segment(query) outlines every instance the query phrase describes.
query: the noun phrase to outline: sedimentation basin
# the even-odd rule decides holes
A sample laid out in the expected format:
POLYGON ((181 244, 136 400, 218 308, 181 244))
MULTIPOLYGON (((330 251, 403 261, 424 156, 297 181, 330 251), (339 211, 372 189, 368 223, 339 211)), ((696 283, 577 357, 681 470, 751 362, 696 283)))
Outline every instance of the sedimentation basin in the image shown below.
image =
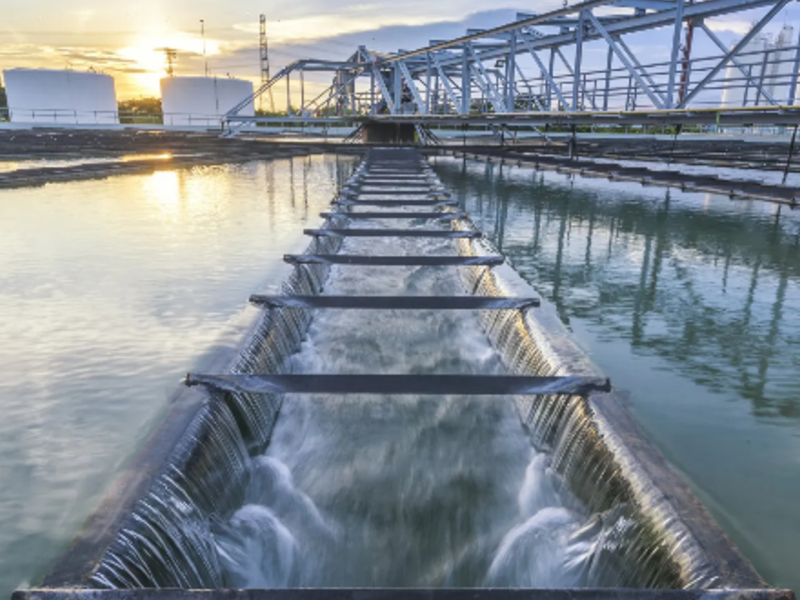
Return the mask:
MULTIPOLYGON (((218 354, 208 372, 222 377, 194 375, 157 432, 132 463, 76 541, 44 580, 44 589, 18 592, 19 598, 101 594, 103 588, 154 588, 129 595, 157 595, 156 588, 286 587, 334 587, 337 591, 295 591, 295 595, 381 595, 374 587, 525 588, 525 596, 587 595, 594 597, 659 595, 645 589, 696 590, 672 594, 729 596, 790 597, 792 592, 768 589, 680 480, 633 424, 617 397, 547 308, 515 305, 532 291, 460 213, 422 158, 412 150, 373 150, 339 198, 305 255, 291 258, 295 266, 280 298, 253 298, 267 308, 253 319, 240 347, 218 354), (465 430, 470 436, 451 439, 445 462, 458 468, 440 475, 455 492, 443 497, 430 490, 418 506, 399 503, 368 496, 343 508, 379 521, 384 536, 404 538, 396 523, 415 522, 422 537, 430 530, 461 534, 464 547, 435 571, 416 580, 392 569, 398 559, 364 552, 359 563, 388 564, 377 580, 356 572, 351 581, 325 579, 322 566, 307 572, 289 557, 310 563, 324 536, 305 548, 286 530, 276 499, 291 483, 284 468, 297 433, 279 426, 299 411, 300 422, 340 423, 340 438, 352 434, 346 424, 368 423, 433 411, 438 427, 421 429, 440 439, 444 430, 465 430), (426 310, 419 322, 438 331, 437 345, 411 354, 413 321, 383 325, 372 310, 345 310, 341 322, 319 310, 332 296, 342 298, 334 308, 370 308, 370 295, 396 292, 379 310, 426 310), (489 479, 458 478, 468 451, 492 458, 491 448, 508 461, 489 479), (515 470, 528 487, 523 502, 503 516, 505 475, 515 470), (307 387, 311 374, 333 364, 344 369, 337 387, 307 387), (488 490, 495 516, 459 512, 462 502, 488 490), (362 392, 370 386, 389 395, 363 403, 331 398, 331 392, 362 392), (445 301, 465 304, 464 317, 447 321, 445 301), (490 400, 473 396, 481 385, 506 398, 490 400), (326 393, 322 412, 302 392, 326 393), (243 566, 255 553, 262 558, 256 575, 243 566), (449 263, 442 276, 425 276, 425 268, 449 263), (464 530, 487 534, 481 545, 463 537, 464 530), (393 335, 400 344, 392 353, 378 343, 393 335), (365 366, 397 378, 370 380, 365 366), (321 356, 322 349, 335 351, 351 361, 321 356), (409 307, 423 291, 428 305, 409 307), (421 255, 441 264, 412 264, 421 255), (440 530, 432 517, 437 514, 449 524, 440 530), (410 366, 410 378, 391 371, 410 366), (374 363, 369 355, 401 361, 374 363), (381 266, 380 277, 363 272, 381 266), (394 397, 412 395, 412 403, 394 397), (405 235, 395 225, 406 222, 405 235), (272 584, 248 585, 252 579, 272 584), (580 385, 567 393, 566 383, 580 385), (408 217, 403 211, 427 213, 408 217)), ((310 506, 298 491, 290 489, 288 513, 319 517, 342 567, 348 563, 347 519, 330 519, 341 506, 334 501, 324 510, 310 506)), ((357 472, 361 460, 389 469, 390 457, 379 452, 384 441, 365 438, 364 456, 349 455, 357 472)), ((219 597, 293 593, 217 590, 219 597)), ((312 481, 321 476, 310 463, 302 463, 312 481)), ((425 483, 436 487, 437 469, 429 470, 425 483)), ((317 456, 336 455, 336 447, 322 448, 317 456)), ((493 593, 450 590, 451 594, 493 593)), ((330 470, 334 480, 348 475, 330 470)))

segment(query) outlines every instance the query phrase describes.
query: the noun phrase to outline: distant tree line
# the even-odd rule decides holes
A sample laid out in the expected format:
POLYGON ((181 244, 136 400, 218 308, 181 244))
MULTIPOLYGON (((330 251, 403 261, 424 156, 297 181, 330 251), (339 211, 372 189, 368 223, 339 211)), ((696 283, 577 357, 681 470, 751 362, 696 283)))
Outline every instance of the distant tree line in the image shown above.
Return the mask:
POLYGON ((154 97, 142 97, 131 99, 118 102, 118 110, 121 123, 127 124, 130 123, 159 124, 163 122, 163 116, 161 99, 154 97))
POLYGON ((152 97, 141 97, 139 98, 125 100, 118 102, 118 109, 120 113, 130 113, 155 114, 162 115, 162 106, 160 98, 152 97))

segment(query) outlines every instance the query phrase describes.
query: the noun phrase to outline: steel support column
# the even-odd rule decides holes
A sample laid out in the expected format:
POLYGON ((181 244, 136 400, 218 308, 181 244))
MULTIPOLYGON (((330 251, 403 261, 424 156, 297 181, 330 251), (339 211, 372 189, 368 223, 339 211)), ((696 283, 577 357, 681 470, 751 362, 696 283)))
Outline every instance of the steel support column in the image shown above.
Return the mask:
POLYGON ((377 109, 375 99, 375 88, 376 84, 375 75, 375 70, 370 68, 370 115, 377 115, 377 109))
POLYGON ((466 115, 470 114, 471 102, 471 80, 468 48, 466 45, 462 45, 462 54, 461 103, 461 113, 466 115))
POLYGON ((430 53, 426 53, 426 80, 425 87, 426 85, 425 106, 424 114, 431 114, 431 79, 432 71, 431 58, 430 53))
POLYGON ((434 74, 434 85, 432 102, 433 106, 432 108, 432 112, 438 113, 440 104, 440 75, 437 69, 434 74))
POLYGON ((604 111, 608 110, 609 106, 609 101, 611 78, 611 72, 613 65, 614 52, 610 45, 607 52, 604 95, 603 106, 604 111))
POLYGON ((516 35, 512 35, 510 41, 509 53, 505 65, 506 69, 505 74, 506 94, 505 99, 506 107, 509 112, 514 112, 516 99, 515 96, 516 87, 515 85, 516 67, 517 39, 516 35))
MULTIPOLYGON (((552 82, 552 77, 549 75, 554 72, 555 58, 555 48, 551 46, 550 51, 548 65, 549 67, 547 71, 548 77, 548 81, 552 82)), ((554 90, 549 87, 552 84, 548 84, 547 97, 547 102, 548 110, 553 110, 552 105, 552 94, 554 90)), ((571 110, 571 106, 564 100, 562 100, 565 110, 571 110)), ((558 95, 562 98, 559 89, 558 95)))
POLYGON ((678 57, 680 49, 680 44, 683 25, 683 16, 684 0, 677 0, 676 5, 671 54, 667 87, 665 108, 673 108, 674 89, 678 64, 678 57))
POLYGON ((304 74, 302 67, 299 71, 300 81, 300 96, 301 100, 300 105, 300 115, 304 117, 305 99, 304 74))
POLYGON ((401 66, 402 62, 397 62, 394 64, 393 75, 393 102, 394 104, 392 114, 397 114, 402 113, 402 83, 401 66))
POLYGON ((290 83, 290 73, 286 73, 286 92, 287 112, 287 116, 291 116, 292 114, 291 100, 290 83))
POLYGON ((583 108, 580 98, 579 90, 581 89, 581 67, 583 50, 584 22, 587 14, 594 20, 596 20, 590 11, 582 10, 579 14, 575 37, 576 45, 573 72, 572 105, 577 111, 583 108))

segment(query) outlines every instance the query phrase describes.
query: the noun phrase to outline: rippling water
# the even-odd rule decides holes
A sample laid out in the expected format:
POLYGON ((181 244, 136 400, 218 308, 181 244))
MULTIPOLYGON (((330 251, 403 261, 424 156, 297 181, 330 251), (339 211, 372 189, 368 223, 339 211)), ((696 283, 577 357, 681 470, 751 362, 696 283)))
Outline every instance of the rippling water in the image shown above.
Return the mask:
POLYGON ((800 227, 800 215, 760 202, 733 202, 726 198, 537 171, 527 168, 440 158, 434 160, 438 174, 458 195, 476 222, 512 260, 517 270, 552 304, 594 361, 620 388, 631 390, 632 411, 664 453, 681 470, 730 535, 771 583, 800 590, 800 511, 796 502, 800 495, 800 227))
POLYGON ((346 180, 354 166, 353 158, 319 157, 190 169, 0 192, 0 470, 0 597, 6 597, 15 586, 34 581, 75 534, 81 521, 90 513, 117 470, 161 412, 179 381, 230 329, 252 291, 275 290, 288 272, 281 255, 304 249, 303 223, 319 223, 318 212, 326 207, 337 186, 346 180))

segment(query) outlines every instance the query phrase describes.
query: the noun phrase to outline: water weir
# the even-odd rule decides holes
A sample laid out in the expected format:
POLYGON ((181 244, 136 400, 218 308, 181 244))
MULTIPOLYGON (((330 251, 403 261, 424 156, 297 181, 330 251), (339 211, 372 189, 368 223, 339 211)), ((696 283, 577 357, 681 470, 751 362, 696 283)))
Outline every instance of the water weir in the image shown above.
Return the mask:
POLYGON ((285 258, 296 266, 279 296, 253 296, 240 346, 220 352, 204 374, 190 374, 160 428, 127 467, 120 480, 38 589, 17 593, 21 598, 90 594, 154 594, 162 588, 202 589, 217 597, 252 595, 232 588, 262 589, 271 594, 347 595, 355 589, 438 588, 445 590, 480 588, 525 590, 526 595, 561 595, 614 596, 656 594, 655 590, 686 590, 683 596, 792 597, 791 592, 769 589, 629 417, 610 385, 571 340, 561 324, 464 215, 419 153, 409 149, 372 149, 338 198, 304 254, 285 258))

